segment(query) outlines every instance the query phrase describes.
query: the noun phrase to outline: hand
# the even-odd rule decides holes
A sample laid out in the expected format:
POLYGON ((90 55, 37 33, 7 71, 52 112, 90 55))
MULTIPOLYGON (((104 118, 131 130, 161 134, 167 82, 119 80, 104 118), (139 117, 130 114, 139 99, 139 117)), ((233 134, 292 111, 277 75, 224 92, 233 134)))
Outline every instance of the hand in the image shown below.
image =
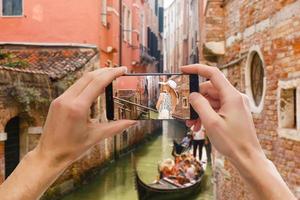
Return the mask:
POLYGON ((208 145, 209 143, 207 139, 205 139, 205 145, 208 145))
POLYGON ((211 142, 219 152, 226 156, 230 159, 235 160, 239 157, 250 156, 253 152, 263 154, 263 152, 256 136, 256 132, 249 107, 248 99, 231 85, 221 72, 216 68, 201 65, 192 65, 192 66, 181 67, 183 73, 194 74, 198 74, 211 80, 200 84, 200 93, 192 93, 190 96, 190 102, 192 106, 199 115, 199 119, 188 121, 187 124, 190 127, 194 125, 194 131, 200 130, 202 123, 206 129, 207 134, 211 141, 211 142))
POLYGON ((233 87, 221 72, 216 68, 203 65, 193 65, 189 66, 185 66, 181 68, 182 72, 188 74, 198 74, 210 80, 200 85, 200 93, 192 93, 190 96, 190 102, 192 106, 199 115, 199 120, 187 121, 188 126, 195 126, 196 131, 200 129, 202 123, 205 128, 210 141, 219 152, 227 157, 231 163, 235 166, 245 181, 252 190, 257 199, 296 199, 287 186, 279 174, 272 162, 269 161, 264 154, 258 140, 249 106, 248 98, 233 87))
POLYGON ((107 123, 94 123, 90 121, 89 116, 90 107, 97 97, 104 91, 106 86, 110 83, 117 77, 122 75, 126 70, 125 66, 113 69, 111 68, 100 69, 86 74, 62 95, 53 101, 50 107, 42 136, 35 150, 51 160, 55 164, 63 163, 68 165, 80 157, 80 156, 94 145, 104 139, 112 136, 121 132, 125 129, 135 124, 137 122, 125 120, 107 123))
POLYGON ((25 156, 14 171, 0 187, 0 195, 2 200, 24 200, 39 199, 44 192, 66 168, 69 165, 77 159, 94 145, 105 138, 110 137, 123 131, 136 123, 135 121, 119 121, 108 123, 93 123, 89 118, 90 107, 97 97, 104 91, 105 87, 117 77, 122 75, 127 69, 123 67, 112 69, 106 68, 87 73, 63 94, 52 102, 49 111, 40 141, 36 148, 25 156))

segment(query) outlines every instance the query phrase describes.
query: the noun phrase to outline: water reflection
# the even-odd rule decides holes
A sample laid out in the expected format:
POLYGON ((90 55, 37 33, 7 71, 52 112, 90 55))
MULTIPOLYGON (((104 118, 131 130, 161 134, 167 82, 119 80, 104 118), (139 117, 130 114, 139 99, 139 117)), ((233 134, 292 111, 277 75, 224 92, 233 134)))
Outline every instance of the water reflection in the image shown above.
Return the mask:
MULTIPOLYGON (((80 188, 80 189, 64 198, 63 200, 133 200, 137 199, 137 195, 134 184, 132 168, 131 157, 130 155, 126 155, 114 163, 104 172, 96 177, 91 183, 80 188)), ((172 142, 174 138, 178 139, 182 138, 186 131, 185 126, 181 123, 175 121, 163 122, 163 134, 149 141, 134 152, 137 162, 138 171, 139 171, 142 179, 146 182, 152 182, 158 174, 157 171, 157 166, 158 162, 163 160, 163 159, 171 157, 172 142)), ((197 200, 208 200, 212 199, 212 187, 209 187, 207 190, 200 194, 197 200)))

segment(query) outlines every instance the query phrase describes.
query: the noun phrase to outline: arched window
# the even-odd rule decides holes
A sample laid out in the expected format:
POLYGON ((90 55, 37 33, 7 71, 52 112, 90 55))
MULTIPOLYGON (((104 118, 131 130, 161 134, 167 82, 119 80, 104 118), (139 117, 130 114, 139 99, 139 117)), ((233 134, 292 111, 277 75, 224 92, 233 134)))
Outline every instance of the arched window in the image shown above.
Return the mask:
POLYGON ((245 72, 245 90, 250 100, 251 111, 255 113, 259 113, 263 110, 264 98, 266 90, 266 76, 264 68, 264 62, 263 55, 260 50, 260 46, 252 46, 254 47, 250 48, 249 53, 247 60, 245 72))
POLYGON ((250 79, 251 81, 251 87, 253 98, 254 101, 256 106, 259 106, 260 102, 261 102, 263 93, 264 85, 264 72, 263 63, 260 57, 256 51, 253 55, 251 65, 250 79))

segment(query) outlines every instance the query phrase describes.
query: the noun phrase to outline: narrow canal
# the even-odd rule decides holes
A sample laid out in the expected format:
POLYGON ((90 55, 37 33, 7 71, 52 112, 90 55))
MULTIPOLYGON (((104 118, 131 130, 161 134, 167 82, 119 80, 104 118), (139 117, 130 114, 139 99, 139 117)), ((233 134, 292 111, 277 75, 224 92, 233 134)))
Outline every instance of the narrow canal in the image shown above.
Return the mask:
MULTIPOLYGON (((137 196, 134 184, 131 156, 130 154, 124 156, 109 166, 107 170, 95 177, 93 181, 67 196, 62 200, 136 200, 137 196)), ((174 138, 180 140, 186 131, 185 127, 182 123, 174 121, 163 122, 163 133, 154 138, 153 138, 142 145, 134 151, 135 158, 137 159, 137 167, 142 179, 147 183, 151 183, 157 176, 157 166, 158 162, 166 158, 171 158, 172 142, 174 138)), ((199 194, 197 198, 193 198, 193 200, 213 200, 213 189, 211 185, 210 176, 207 182, 208 187, 206 187, 204 191, 199 194)), ((211 170, 207 170, 209 176, 211 174, 211 170)))

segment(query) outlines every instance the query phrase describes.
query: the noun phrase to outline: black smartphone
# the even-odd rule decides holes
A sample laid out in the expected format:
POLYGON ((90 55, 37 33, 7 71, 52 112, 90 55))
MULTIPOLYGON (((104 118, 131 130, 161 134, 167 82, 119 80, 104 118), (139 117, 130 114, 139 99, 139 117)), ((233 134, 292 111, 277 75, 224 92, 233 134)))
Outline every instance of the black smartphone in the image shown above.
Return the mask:
POLYGON ((137 120, 165 120, 178 119, 180 120, 195 119, 199 118, 197 114, 190 105, 189 100, 189 94, 193 92, 199 92, 199 82, 198 75, 189 75, 177 73, 152 73, 142 74, 137 73, 133 74, 126 74, 118 78, 106 88, 106 105, 107 119, 110 120, 126 119, 137 120))

